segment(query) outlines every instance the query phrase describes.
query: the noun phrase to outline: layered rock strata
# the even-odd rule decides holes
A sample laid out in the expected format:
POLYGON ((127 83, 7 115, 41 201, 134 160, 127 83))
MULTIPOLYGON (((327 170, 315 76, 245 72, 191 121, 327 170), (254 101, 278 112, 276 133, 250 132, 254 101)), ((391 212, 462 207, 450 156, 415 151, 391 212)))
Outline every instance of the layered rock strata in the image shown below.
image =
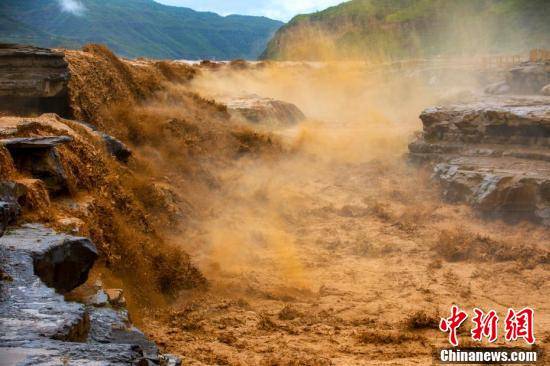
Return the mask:
POLYGON ((489 97, 473 103, 428 108, 420 115, 423 125, 423 130, 420 136, 409 145, 411 161, 434 164, 434 177, 442 184, 444 197, 451 201, 468 202, 487 215, 508 218, 528 218, 550 226, 550 98, 541 96, 509 97, 489 97))
POLYGON ((0 112, 21 114, 54 112, 62 116, 70 116, 68 93, 68 82, 70 76, 67 63, 64 59, 63 53, 37 47, 8 44, 0 44, 0 112))

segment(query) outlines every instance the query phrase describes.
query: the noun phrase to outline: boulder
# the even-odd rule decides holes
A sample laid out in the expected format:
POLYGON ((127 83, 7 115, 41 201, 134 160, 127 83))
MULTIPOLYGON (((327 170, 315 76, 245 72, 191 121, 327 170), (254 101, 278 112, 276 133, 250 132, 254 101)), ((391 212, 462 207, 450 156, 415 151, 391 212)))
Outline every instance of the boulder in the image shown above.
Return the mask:
POLYGON ((229 111, 236 117, 252 123, 282 125, 291 125, 302 121, 306 118, 302 111, 294 104, 269 98, 263 98, 256 95, 249 96, 231 99, 225 102, 229 111))
POLYGON ((61 292, 66 292, 72 290, 86 281, 88 273, 98 256, 97 250, 88 238, 68 237, 62 238, 55 238, 48 243, 48 247, 41 251, 37 251, 33 253, 35 273, 49 286, 61 292))
POLYGON ((0 111, 25 115, 37 114, 51 112, 64 116, 71 116, 68 95, 68 82, 70 76, 67 63, 64 59, 63 53, 36 47, 11 44, 0 44, 0 67, 3 71, 0 75, 0 111))
POLYGON ((545 85, 545 86, 541 88, 540 94, 547 96, 550 96, 550 84, 549 84, 545 85))
POLYGON ((131 149, 124 144, 124 143, 117 139, 105 133, 101 132, 100 134, 105 144, 107 151, 118 160, 123 163, 127 163, 132 153, 131 149))
POLYGON ((98 256, 97 250, 94 244, 87 238, 71 236, 57 233, 40 225, 26 225, 16 230, 9 236, 3 237, 4 245, 11 246, 27 253, 32 257, 34 271, 46 285, 54 288, 61 293, 70 291, 86 281, 88 273, 98 256))
POLYGON ((107 152, 121 162, 127 163, 132 153, 131 149, 125 144, 116 138, 104 132, 99 131, 96 126, 86 122, 80 121, 73 121, 87 128, 104 142, 107 152))
POLYGON ((35 178, 43 180, 48 190, 55 195, 68 192, 68 185, 66 172, 61 162, 60 157, 55 147, 60 144, 72 141, 72 138, 68 136, 53 136, 51 137, 43 137, 13 138, 0 140, 0 144, 4 146, 9 152, 12 157, 17 170, 31 175, 35 178))

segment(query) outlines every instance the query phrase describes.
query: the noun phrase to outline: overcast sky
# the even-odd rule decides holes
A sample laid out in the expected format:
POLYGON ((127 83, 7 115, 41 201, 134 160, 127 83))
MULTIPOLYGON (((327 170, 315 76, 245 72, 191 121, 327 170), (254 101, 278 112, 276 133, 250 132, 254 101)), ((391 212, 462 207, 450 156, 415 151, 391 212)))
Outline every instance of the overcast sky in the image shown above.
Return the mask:
POLYGON ((188 7, 200 11, 211 11, 223 15, 235 14, 265 16, 274 19, 285 21, 290 20, 294 15, 322 10, 328 7, 344 2, 344 0, 154 0, 160 3, 171 5, 188 7))

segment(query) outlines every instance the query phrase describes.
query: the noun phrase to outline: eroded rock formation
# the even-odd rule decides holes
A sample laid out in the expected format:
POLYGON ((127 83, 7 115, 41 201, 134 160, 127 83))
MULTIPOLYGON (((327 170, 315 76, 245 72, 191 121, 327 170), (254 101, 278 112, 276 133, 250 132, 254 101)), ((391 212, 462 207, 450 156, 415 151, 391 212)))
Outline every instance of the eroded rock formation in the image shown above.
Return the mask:
POLYGON ((424 127, 421 136, 409 146, 411 160, 418 162, 428 162, 434 164, 434 175, 442 185, 444 195, 448 200, 468 202, 487 215, 511 218, 529 218, 550 225, 550 97, 507 97, 503 96, 485 99, 472 103, 430 108, 425 110, 420 116, 424 127))
POLYGON ((251 96, 231 99, 226 102, 229 111, 236 116, 241 118, 249 122, 256 123, 279 125, 283 126, 288 125, 292 125, 302 121, 306 118, 302 111, 296 105, 282 101, 269 98, 263 98, 256 95, 249 95, 251 96))
POLYGON ((18 170, 29 174, 34 177, 43 181, 50 192, 54 194, 62 194, 68 191, 67 175, 60 160, 56 147, 58 145, 72 141, 71 136, 51 136, 49 137, 35 137, 13 138, 0 140, 0 144, 4 146, 9 152, 18 170))
POLYGON ((0 44, 0 111, 21 114, 54 112, 64 117, 70 115, 70 111, 68 99, 68 87, 69 76, 68 65, 64 59, 63 53, 35 47, 9 44, 0 44))

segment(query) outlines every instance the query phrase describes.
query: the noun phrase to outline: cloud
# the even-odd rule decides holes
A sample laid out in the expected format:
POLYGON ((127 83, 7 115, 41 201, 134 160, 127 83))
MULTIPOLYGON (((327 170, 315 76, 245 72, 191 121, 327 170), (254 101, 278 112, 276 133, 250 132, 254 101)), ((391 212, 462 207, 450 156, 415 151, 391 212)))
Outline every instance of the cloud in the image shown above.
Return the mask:
POLYGON ((85 6, 78 0, 58 0, 59 4, 63 12, 68 12, 74 15, 79 16, 83 15, 86 10, 85 6))

